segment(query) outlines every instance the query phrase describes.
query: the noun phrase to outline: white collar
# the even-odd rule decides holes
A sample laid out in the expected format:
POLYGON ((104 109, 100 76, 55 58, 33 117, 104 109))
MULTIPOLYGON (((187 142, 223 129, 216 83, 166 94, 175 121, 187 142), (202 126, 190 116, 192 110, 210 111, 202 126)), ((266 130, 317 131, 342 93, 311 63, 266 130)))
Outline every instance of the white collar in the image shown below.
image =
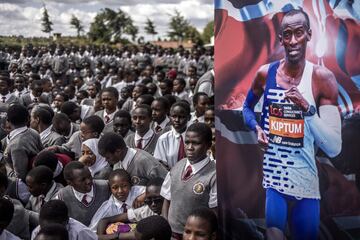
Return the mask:
POLYGON ((63 168, 63 164, 59 161, 58 160, 56 168, 53 174, 53 176, 54 178, 58 176, 62 173, 63 168))
POLYGON ((92 199, 94 196, 93 186, 92 185, 91 191, 87 193, 82 193, 77 191, 72 187, 71 187, 76 198, 79 202, 82 202, 82 200, 84 196, 85 195, 89 196, 92 199))
POLYGON ((11 97, 11 93, 9 92, 5 95, 0 94, 0 100, 2 103, 2 98, 5 97, 5 102, 11 97))
POLYGON ((15 138, 15 137, 21 133, 26 131, 28 129, 27 126, 22 127, 18 128, 17 128, 11 131, 8 136, 8 140, 10 141, 15 138))
POLYGON ((173 134, 176 138, 180 138, 180 134, 183 138, 183 141, 185 141, 185 136, 186 130, 182 133, 181 134, 175 130, 175 129, 172 125, 171 130, 173 134))
POLYGON ((155 128, 158 126, 160 126, 163 130, 170 121, 169 117, 167 115, 164 120, 159 124, 156 122, 154 122, 155 128))
POLYGON ((52 125, 49 126, 49 127, 40 133, 40 137, 42 141, 48 137, 51 133, 52 129, 52 125))
POLYGON ((54 180, 51 187, 45 196, 44 201, 47 202, 50 200, 51 200, 51 198, 53 195, 53 193, 56 187, 56 182, 55 184, 54 180))
POLYGON ((113 121, 113 118, 115 114, 118 110, 117 107, 116 109, 113 113, 109 114, 108 115, 105 108, 104 111, 103 116, 105 121, 106 116, 108 116, 110 120, 109 120, 108 124, 109 123, 113 121))
POLYGON ((137 132, 136 130, 135 134, 135 142, 139 141, 140 139, 147 140, 151 138, 153 136, 154 132, 150 127, 149 129, 142 138, 138 133, 137 132))
POLYGON ((127 170, 127 168, 128 168, 136 153, 136 150, 132 148, 128 148, 127 151, 126 155, 121 163, 122 168, 125 170, 127 170))
POLYGON ((192 168, 192 175, 196 174, 198 172, 210 162, 210 159, 207 155, 207 157, 200 161, 194 164, 191 164, 189 160, 187 158, 186 162, 185 169, 189 166, 193 167, 192 168))
POLYGON ((71 126, 70 131, 68 136, 65 136, 66 139, 70 139, 70 138, 73 134, 73 132, 74 128, 73 123, 70 123, 71 126))

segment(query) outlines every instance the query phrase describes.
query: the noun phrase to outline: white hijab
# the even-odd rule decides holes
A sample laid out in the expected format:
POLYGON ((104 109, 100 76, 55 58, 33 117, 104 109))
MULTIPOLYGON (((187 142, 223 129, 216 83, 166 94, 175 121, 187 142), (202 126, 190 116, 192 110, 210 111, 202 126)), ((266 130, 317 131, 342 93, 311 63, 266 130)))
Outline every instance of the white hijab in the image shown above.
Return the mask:
POLYGON ((83 142, 82 144, 86 145, 93 153, 96 157, 95 163, 91 166, 89 168, 90 171, 92 176, 93 176, 104 168, 108 166, 109 165, 105 158, 100 155, 98 151, 98 143, 99 139, 95 138, 91 138, 83 142))

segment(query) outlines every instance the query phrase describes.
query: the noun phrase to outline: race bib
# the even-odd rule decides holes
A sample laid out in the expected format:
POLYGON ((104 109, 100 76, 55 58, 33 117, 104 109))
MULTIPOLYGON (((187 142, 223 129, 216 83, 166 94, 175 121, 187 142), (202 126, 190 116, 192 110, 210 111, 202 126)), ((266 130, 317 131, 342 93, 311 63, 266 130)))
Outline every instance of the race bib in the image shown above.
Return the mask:
POLYGON ((303 147, 304 131, 304 122, 303 113, 299 106, 291 104, 282 104, 272 103, 269 107, 269 141, 277 145, 299 148, 303 147))

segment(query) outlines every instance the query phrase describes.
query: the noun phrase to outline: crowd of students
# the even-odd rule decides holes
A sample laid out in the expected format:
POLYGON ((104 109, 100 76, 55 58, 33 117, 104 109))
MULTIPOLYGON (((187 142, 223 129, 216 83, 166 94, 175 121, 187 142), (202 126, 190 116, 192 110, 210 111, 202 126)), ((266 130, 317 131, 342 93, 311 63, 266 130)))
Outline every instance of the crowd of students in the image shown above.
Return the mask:
POLYGON ((104 46, 70 46, 54 45, 35 47, 30 44, 23 47, 20 52, 15 49, 6 48, 0 49, 0 130, 1 146, 0 177, 0 239, 60 239, 217 239, 217 204, 214 115, 214 88, 213 49, 195 46, 187 51, 181 46, 176 49, 159 47, 148 44, 115 49, 104 46))

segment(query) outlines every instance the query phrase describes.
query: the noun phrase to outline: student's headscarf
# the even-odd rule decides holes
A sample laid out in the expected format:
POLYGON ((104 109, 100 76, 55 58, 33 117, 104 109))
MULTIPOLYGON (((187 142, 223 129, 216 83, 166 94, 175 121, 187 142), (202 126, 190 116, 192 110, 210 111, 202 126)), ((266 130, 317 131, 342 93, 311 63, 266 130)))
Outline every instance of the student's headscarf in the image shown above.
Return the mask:
POLYGON ((98 151, 98 143, 99 139, 95 138, 91 138, 83 142, 82 144, 86 145, 93 153, 96 157, 96 159, 95 163, 91 166, 89 168, 90 171, 92 176, 93 176, 104 168, 108 166, 108 163, 105 158, 100 155, 98 151))

